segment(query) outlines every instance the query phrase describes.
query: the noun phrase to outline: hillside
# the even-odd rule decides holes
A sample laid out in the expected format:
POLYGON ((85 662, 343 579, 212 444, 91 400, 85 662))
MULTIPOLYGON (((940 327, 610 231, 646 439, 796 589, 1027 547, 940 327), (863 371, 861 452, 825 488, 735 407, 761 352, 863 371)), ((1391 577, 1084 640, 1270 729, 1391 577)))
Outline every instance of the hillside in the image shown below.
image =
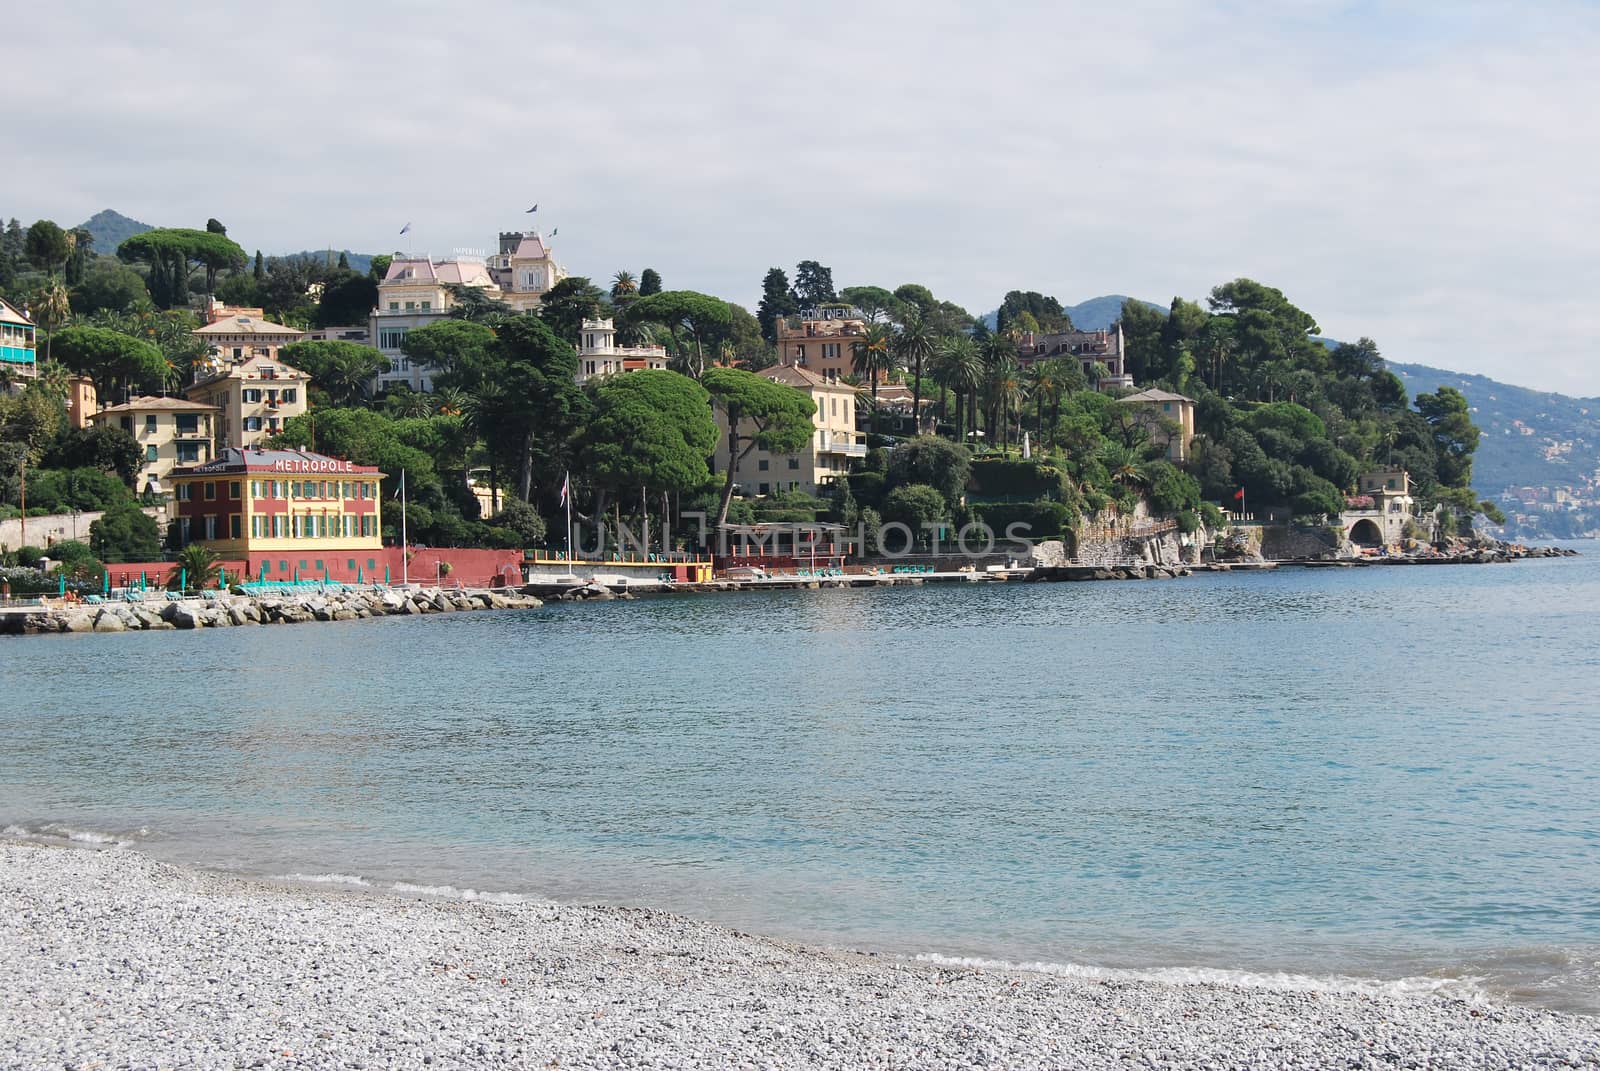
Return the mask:
MULTIPOLYGON (((1063 309, 1077 330, 1104 330, 1120 319, 1123 303, 1130 299, 1123 295, 1107 295, 1089 299, 1063 309)), ((1146 301, 1151 307, 1165 313, 1170 306, 1146 301)))
POLYGON ((1390 362, 1389 367, 1404 380, 1411 396, 1447 385, 1461 391, 1468 399, 1474 421, 1484 434, 1474 466, 1474 485, 1483 493, 1496 495, 1512 486, 1581 486, 1600 469, 1600 398, 1576 398, 1519 387, 1483 377, 1422 366, 1390 362))
MULTIPOLYGON (((1499 497, 1508 487, 1580 487, 1600 469, 1600 399, 1585 399, 1521 388, 1485 377, 1391 361, 1388 366, 1405 381, 1410 397, 1449 385, 1464 393, 1483 436, 1474 465, 1474 486, 1485 496, 1499 497)), ((1117 320, 1125 296, 1109 295, 1090 299, 1065 309, 1079 329, 1100 329, 1117 320)), ((1164 311, 1165 306, 1146 302, 1164 311)))
POLYGON ((104 209, 78 225, 79 229, 87 230, 94 238, 94 252, 106 255, 114 255, 119 244, 134 235, 155 229, 152 225, 133 219, 111 209, 104 209))

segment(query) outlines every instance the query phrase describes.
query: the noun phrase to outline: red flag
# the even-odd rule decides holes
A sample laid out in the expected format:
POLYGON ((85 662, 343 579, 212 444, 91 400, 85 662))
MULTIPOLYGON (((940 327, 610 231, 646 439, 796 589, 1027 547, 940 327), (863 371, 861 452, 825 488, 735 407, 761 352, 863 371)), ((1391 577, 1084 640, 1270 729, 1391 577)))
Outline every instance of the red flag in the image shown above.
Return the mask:
POLYGON ((1241 488, 1233 495, 1234 499, 1242 501, 1245 493, 1243 488, 1241 488))

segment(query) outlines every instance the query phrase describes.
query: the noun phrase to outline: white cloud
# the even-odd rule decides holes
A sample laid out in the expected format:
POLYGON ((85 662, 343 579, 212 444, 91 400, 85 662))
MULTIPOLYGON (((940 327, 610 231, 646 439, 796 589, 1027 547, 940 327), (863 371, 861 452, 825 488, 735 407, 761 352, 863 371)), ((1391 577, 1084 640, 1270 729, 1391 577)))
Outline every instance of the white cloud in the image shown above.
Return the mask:
POLYGON ((654 265, 669 281, 753 304, 765 269, 813 256, 832 266, 839 283, 919 281, 976 311, 993 308, 1007 288, 1039 288, 1071 302, 1103 292, 1200 297, 1214 284, 1243 273, 1280 287, 1336 337, 1374 336, 1388 355, 1577 393, 1600 394, 1600 373, 1591 364, 1587 304, 1600 285, 1591 245, 1600 219, 1591 177, 1600 167, 1593 70, 1600 69, 1600 16, 1590 5, 1451 5, 1435 14, 1375 4, 1138 3, 1111 10, 1077 4, 823 3, 778 10, 749 5, 613 3, 588 10, 484 2, 469 9, 366 4, 184 9, 57 6, 30 17, 30 33, 47 46, 13 52, 0 78, 24 182, 0 206, 7 214, 74 222, 107 205, 155 223, 196 224, 214 214, 246 245, 273 251, 332 245, 382 252, 409 219, 420 248, 486 247, 535 200, 569 267, 596 277, 654 265))

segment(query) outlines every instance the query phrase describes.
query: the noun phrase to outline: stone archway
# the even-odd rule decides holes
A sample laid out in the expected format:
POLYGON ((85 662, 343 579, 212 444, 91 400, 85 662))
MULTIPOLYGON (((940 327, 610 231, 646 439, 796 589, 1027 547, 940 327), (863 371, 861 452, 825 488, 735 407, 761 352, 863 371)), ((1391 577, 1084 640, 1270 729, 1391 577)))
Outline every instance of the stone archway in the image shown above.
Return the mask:
POLYGON ((1349 530, 1349 538, 1352 543, 1365 546, 1382 546, 1385 542, 1381 529, 1375 521, 1367 518, 1363 518, 1355 522, 1349 530))

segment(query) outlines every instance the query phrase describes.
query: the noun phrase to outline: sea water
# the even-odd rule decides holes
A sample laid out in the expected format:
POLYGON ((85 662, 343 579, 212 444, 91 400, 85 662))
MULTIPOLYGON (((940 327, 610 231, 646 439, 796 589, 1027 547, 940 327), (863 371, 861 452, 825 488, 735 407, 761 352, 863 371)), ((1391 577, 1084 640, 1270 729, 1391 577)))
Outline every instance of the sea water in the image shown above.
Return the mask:
POLYGON ((942 962, 1011 963, 1064 972, 1486 993, 1596 1014, 1600 1001, 1600 554, 1511 564, 1213 574, 1157 583, 1017 584, 690 596, 306 626, 13 639, 0 643, 0 822, 7 835, 136 848, 173 861, 294 880, 505 902, 535 895, 666 908, 759 932, 942 962))

